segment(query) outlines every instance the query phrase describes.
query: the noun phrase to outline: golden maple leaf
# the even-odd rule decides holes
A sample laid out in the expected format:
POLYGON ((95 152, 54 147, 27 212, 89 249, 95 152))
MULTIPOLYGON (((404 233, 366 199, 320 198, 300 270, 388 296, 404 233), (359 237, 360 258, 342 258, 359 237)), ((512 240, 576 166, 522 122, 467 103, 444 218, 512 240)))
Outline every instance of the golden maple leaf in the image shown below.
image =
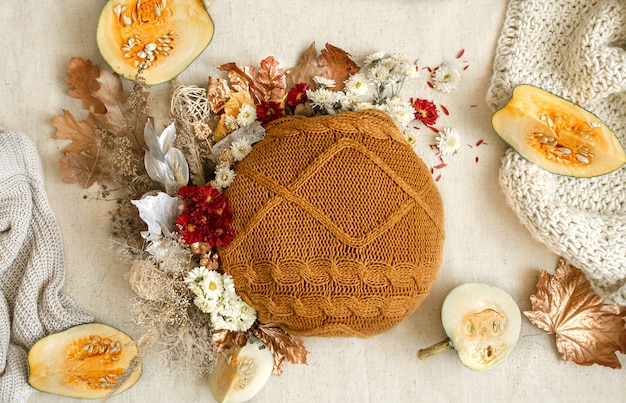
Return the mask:
POLYGON ((614 368, 621 368, 621 364, 615 352, 626 353, 626 309, 618 305, 604 302, 592 289, 589 282, 581 271, 561 259, 553 276, 542 270, 537 285, 538 292, 530 297, 532 310, 523 312, 534 325, 548 332, 556 334, 556 346, 564 361, 570 360, 580 365, 587 365, 597 364, 614 368))

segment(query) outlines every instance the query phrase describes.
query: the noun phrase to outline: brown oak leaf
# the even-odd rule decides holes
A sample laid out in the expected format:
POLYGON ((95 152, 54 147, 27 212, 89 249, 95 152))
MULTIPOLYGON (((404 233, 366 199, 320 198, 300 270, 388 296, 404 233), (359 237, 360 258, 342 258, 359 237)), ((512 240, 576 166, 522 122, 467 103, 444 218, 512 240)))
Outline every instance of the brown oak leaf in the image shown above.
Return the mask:
POLYGON ((297 66, 291 68, 286 71, 286 83, 287 88, 292 88, 301 83, 307 83, 311 88, 315 88, 315 84, 312 77, 319 76, 324 76, 328 68, 325 60, 321 65, 315 45, 314 41, 304 53, 301 56, 297 66))
POLYGON ((538 292, 530 297, 532 310, 523 312, 533 324, 547 332, 556 334, 556 346, 564 361, 570 360, 580 365, 587 365, 597 364, 614 368, 621 368, 621 364, 615 352, 626 353, 626 309, 617 305, 604 302, 593 290, 582 272, 561 259, 553 276, 544 271, 541 272, 537 285, 538 292))
POLYGON ((60 159, 59 164, 63 182, 68 183, 73 183, 78 184, 84 188, 88 188, 96 182, 101 180, 100 175, 96 163, 96 159, 83 154, 68 152, 60 159))
POLYGON ((77 122, 73 115, 68 110, 63 110, 63 116, 56 116, 51 119, 51 123, 57 130, 53 136, 54 139, 68 139, 72 141, 60 152, 65 153, 75 153, 77 154, 84 153, 94 158, 98 153, 100 138, 96 131, 95 123, 90 115, 85 121, 77 122))
POLYGON ((349 56, 347 52, 339 48, 327 43, 326 48, 321 50, 321 54, 322 60, 324 60, 328 68, 325 74, 326 77, 334 80, 335 84, 334 90, 338 91, 344 89, 344 81, 348 79, 350 75, 356 74, 361 69, 349 56))
POLYGON ((100 75, 101 70, 99 66, 95 65, 89 60, 84 60, 78 57, 73 57, 70 61, 68 66, 67 75, 65 81, 69 86, 68 94, 75 98, 81 99, 83 108, 91 112, 101 114, 106 113, 106 108, 101 101, 93 97, 93 93, 99 90, 100 86, 97 79, 100 75))

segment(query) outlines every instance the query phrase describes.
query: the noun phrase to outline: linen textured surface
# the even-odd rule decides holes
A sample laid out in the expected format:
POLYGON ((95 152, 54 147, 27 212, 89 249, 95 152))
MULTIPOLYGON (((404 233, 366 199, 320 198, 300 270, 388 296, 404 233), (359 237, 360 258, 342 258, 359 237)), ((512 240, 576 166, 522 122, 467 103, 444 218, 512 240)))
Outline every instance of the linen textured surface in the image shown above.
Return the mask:
MULTIPOLYGON (((533 84, 579 104, 594 113, 614 131, 623 145, 626 139, 626 3, 618 0, 589 1, 583 0, 560 0, 547 2, 538 0, 512 0, 509 5, 501 36, 495 54, 493 74, 486 99, 490 108, 495 110, 510 97, 513 87, 519 84, 533 84)), ((621 168, 609 174, 593 178, 576 178, 557 175, 544 171, 509 149, 505 154, 500 172, 500 183, 509 204, 523 223, 537 239, 585 273, 595 291, 608 301, 626 305, 626 168, 621 168)))
POLYGON ((20 133, 0 131, 0 354, 0 402, 25 401, 33 390, 27 383, 28 374, 27 353, 34 343, 46 335, 92 320, 75 302, 61 292, 64 282, 65 271, 63 249, 59 229, 48 202, 44 187, 41 164, 37 153, 29 138, 20 133))

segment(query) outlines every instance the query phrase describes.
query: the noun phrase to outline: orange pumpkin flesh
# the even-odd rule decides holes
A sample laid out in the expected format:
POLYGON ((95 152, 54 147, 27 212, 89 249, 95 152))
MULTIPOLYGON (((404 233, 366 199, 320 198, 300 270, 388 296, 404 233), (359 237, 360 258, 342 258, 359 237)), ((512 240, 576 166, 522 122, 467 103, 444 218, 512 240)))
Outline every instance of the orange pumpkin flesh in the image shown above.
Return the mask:
POLYGON ((102 9, 97 29, 97 43, 102 56, 115 72, 133 81, 140 69, 147 84, 156 84, 170 80, 184 70, 211 42, 214 30, 213 22, 201 0, 110 0, 102 9))
MULTIPOLYGON (((115 328, 103 324, 93 323, 73 327, 62 332, 49 335, 38 341, 28 353, 29 375, 28 383, 34 388, 44 392, 76 398, 104 398, 118 382, 123 372, 129 367, 131 360, 137 356, 137 349, 130 336, 115 328)), ((141 376, 141 364, 115 393, 118 394, 134 385, 141 376)))

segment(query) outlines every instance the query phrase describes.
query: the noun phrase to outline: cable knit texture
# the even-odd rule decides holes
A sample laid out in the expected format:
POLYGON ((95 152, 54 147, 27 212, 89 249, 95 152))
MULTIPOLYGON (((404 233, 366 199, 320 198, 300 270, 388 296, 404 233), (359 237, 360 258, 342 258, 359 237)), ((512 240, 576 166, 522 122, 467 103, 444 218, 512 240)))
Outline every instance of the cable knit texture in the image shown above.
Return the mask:
POLYGON ((26 401, 32 390, 28 384, 27 352, 34 343, 48 334, 61 331, 72 326, 93 320, 69 298, 61 294, 64 278, 64 259, 60 232, 48 202, 44 187, 41 163, 33 144, 24 134, 0 131, 0 349, 0 402, 26 401))
MULTIPOLYGON (((511 0, 495 56, 493 76, 486 100, 489 106, 494 110, 508 100, 515 85, 524 83, 536 85, 577 103, 596 114, 616 133, 622 144, 626 142, 626 2, 618 0, 589 1, 585 0, 511 0)), ((597 293, 608 301, 626 305, 626 167, 612 173, 591 179, 566 177, 546 172, 522 158, 514 150, 507 150, 500 172, 500 182, 508 203, 535 237, 584 272, 597 293)))
POLYGON ((384 112, 371 110, 310 118, 294 117, 280 119, 267 126, 268 135, 236 168, 237 176, 226 192, 234 212, 233 225, 236 235, 233 241, 219 252, 222 266, 233 276, 238 293, 257 310, 259 321, 276 323, 294 334, 313 336, 370 336, 387 330, 409 316, 427 295, 440 265, 444 237, 442 200, 427 167, 415 154, 395 125, 384 112))

